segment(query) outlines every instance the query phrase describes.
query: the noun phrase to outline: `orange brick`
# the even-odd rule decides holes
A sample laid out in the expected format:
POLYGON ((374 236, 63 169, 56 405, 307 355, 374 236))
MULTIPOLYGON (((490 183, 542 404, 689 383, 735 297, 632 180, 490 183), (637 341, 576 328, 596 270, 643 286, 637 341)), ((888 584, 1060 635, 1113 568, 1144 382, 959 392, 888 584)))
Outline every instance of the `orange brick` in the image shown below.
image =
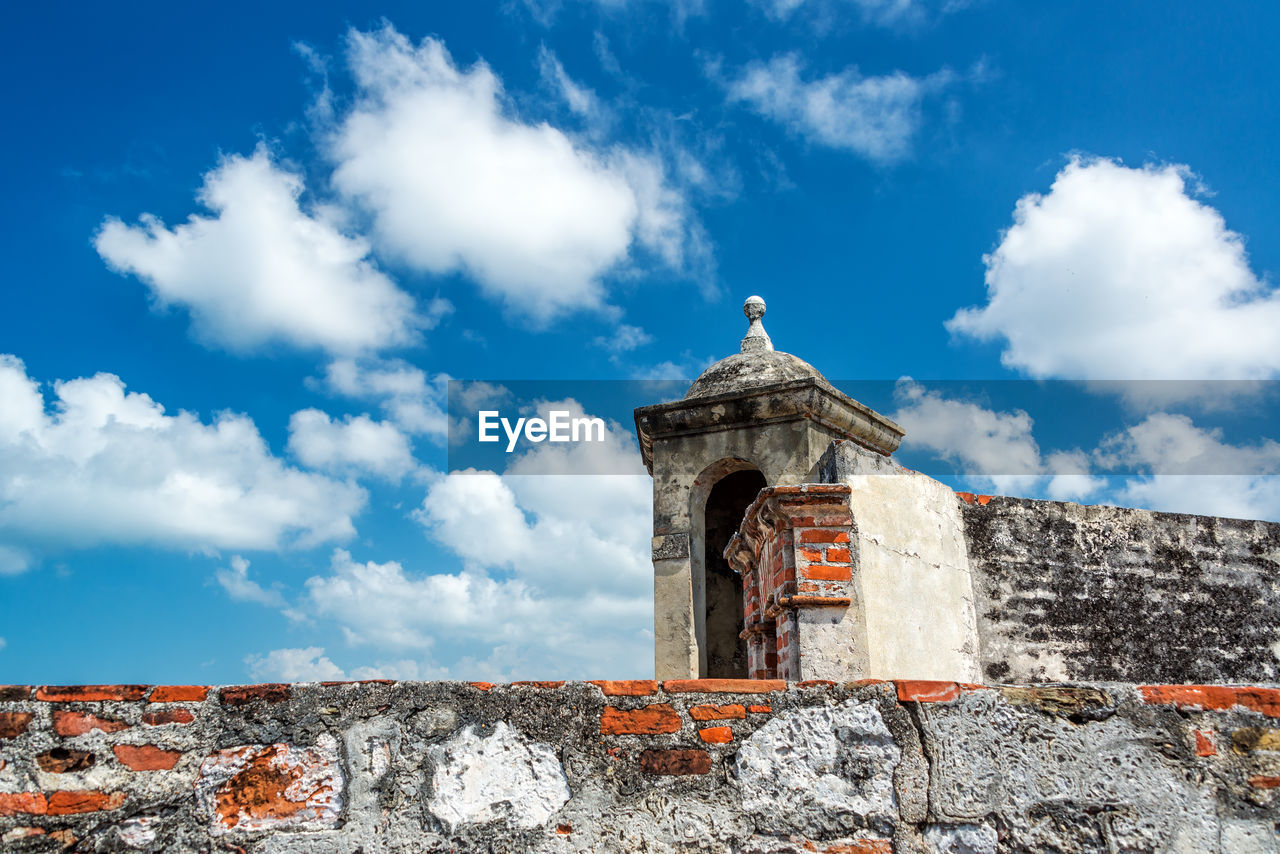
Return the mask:
POLYGON ((25 732, 29 724, 34 717, 34 713, 24 712, 0 712, 0 739, 8 739, 15 738, 25 732))
POLYGON ((705 750, 691 749, 650 749, 641 753, 639 757, 641 768, 648 774, 672 776, 708 774, 711 769, 711 757, 705 750))
POLYGON ((680 718, 670 704, 656 704, 633 710, 624 710, 606 706, 601 715, 601 732, 608 735, 673 733, 679 731, 682 725, 680 718))
POLYGON ((35 699, 48 702, 118 701, 133 701, 140 700, 147 694, 148 686, 144 685, 88 685, 86 686, 41 686, 36 690, 35 699))
POLYGON ((893 854, 892 841, 887 839, 861 839, 848 843, 839 843, 821 848, 822 854, 893 854))
POLYGON ((747 707, 747 711, 753 714, 762 714, 771 713, 772 709, 770 705, 751 705, 747 707))
POLYGON ((482 691, 488 692, 494 687, 494 683, 484 682, 470 682, 470 686, 482 691))
POLYGON ((36 760, 40 768, 45 772, 58 774, 84 771, 90 768, 95 764, 96 758, 92 752, 58 747, 37 755, 36 760))
POLYGON ((745 719, 746 711, 742 705, 736 704, 729 704, 725 705, 697 705, 690 708, 689 713, 691 718, 696 721, 703 721, 733 719, 745 719))
POLYGON ((1260 775, 1249 778, 1248 782, 1252 787, 1269 789, 1274 788, 1280 788, 1280 776, 1264 776, 1260 775))
POLYGON ((824 581, 851 581, 851 568, 846 564, 829 566, 821 565, 811 565, 804 570, 804 574, 808 579, 824 581))
POLYGON ((19 792, 15 793, 0 793, 0 817, 23 814, 28 815, 44 815, 47 811, 47 800, 44 794, 40 792, 19 792))
POLYGON ((598 686, 605 696, 642 696, 655 694, 657 690, 657 682, 653 680, 594 680, 589 683, 598 686))
POLYGON ((1212 737, 1212 733, 1199 730, 1195 730, 1194 733, 1196 755, 1200 757, 1208 757, 1217 755, 1216 745, 1212 737))
POLYGON ((124 803, 125 797, 123 793, 117 792, 110 794, 98 791, 57 791, 48 796, 47 815, 69 815, 118 809, 124 803))
POLYGON ((800 547, 799 554, 802 559, 812 562, 822 562, 825 558, 824 549, 818 548, 800 547))
POLYGON ((70 737, 82 735, 96 729, 108 733, 116 732, 128 729, 130 725, 122 721, 110 718, 104 718, 93 714, 70 711, 58 710, 53 713, 53 724, 54 730, 59 736, 70 737))
POLYGON ((752 694, 769 693, 786 690, 787 684, 785 680, 723 679, 698 679, 694 680, 667 680, 662 683, 663 689, 670 693, 719 693, 752 694))
POLYGON ((147 725, 152 726, 171 724, 189 724, 195 720, 195 716, 185 708, 177 708, 145 713, 142 717, 142 722, 147 725))
POLYGON ((567 835, 571 833, 572 829, 571 825, 567 824, 558 824, 556 828, 557 834, 563 835, 567 835))
POLYGON ((200 702, 205 700, 210 690, 209 686, 184 685, 186 686, 158 686, 153 690, 148 698, 148 702, 155 703, 182 702, 200 702))
POLYGON ((827 548, 825 557, 826 561, 834 563, 839 562, 849 563, 851 560, 851 554, 849 548, 827 548))
POLYGON ((166 750, 153 745, 115 745, 113 751, 118 760, 133 771, 169 770, 174 767, 183 754, 179 751, 166 750))
POLYGON ((801 532, 800 542, 805 544, 824 543, 849 543, 849 536, 848 532, 829 529, 814 529, 801 532))
POLYGON ((733 740, 733 736, 732 729, 727 726, 714 727, 704 728, 699 731, 699 736, 705 743, 721 744, 728 743, 733 740))
POLYGON ((9 685, 0 685, 0 701, 24 701, 29 699, 32 691, 31 686, 9 685))
POLYGON ((929 702, 944 702, 956 699, 960 695, 959 687, 955 682, 920 680, 896 680, 897 695, 899 701, 929 702))
POLYGON ((816 583, 808 582, 799 582, 797 590, 802 593, 809 593, 818 592, 820 589, 816 583))
POLYGON ((222 688, 220 694, 222 705, 237 706, 246 705, 258 700, 268 703, 277 703, 287 700, 290 695, 290 686, 273 682, 255 685, 241 686, 231 686, 222 688))
POLYGON ((1138 689, 1146 703, 1216 711, 1229 709, 1237 705, 1256 711, 1271 717, 1280 717, 1280 689, 1263 688, 1250 686, 1238 687, 1207 685, 1140 685, 1138 689))

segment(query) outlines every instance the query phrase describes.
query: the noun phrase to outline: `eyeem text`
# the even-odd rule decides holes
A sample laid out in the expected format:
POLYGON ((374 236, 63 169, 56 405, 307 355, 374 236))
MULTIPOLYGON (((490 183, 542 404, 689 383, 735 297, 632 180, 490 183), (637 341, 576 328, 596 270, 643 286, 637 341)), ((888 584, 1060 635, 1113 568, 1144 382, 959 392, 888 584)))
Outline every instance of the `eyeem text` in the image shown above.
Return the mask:
POLYGON ((517 418, 514 424, 507 418, 501 417, 498 410, 478 411, 478 442, 499 442, 501 437, 497 433, 499 426, 507 437, 506 453, 512 453, 522 433, 527 441, 537 443, 544 441, 557 442, 604 441, 606 427, 603 419, 596 417, 572 417, 569 411, 551 410, 545 420, 539 417, 517 418))

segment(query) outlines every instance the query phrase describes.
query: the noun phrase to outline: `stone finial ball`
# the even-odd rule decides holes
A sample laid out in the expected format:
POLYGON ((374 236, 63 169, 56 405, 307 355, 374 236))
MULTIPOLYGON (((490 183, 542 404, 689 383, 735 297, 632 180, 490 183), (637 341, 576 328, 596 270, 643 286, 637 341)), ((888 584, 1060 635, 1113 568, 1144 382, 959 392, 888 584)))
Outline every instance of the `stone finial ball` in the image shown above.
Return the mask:
POLYGON ((753 295, 747 298, 743 306, 744 315, 750 320, 757 320, 764 316, 766 309, 765 301, 761 297, 753 295))

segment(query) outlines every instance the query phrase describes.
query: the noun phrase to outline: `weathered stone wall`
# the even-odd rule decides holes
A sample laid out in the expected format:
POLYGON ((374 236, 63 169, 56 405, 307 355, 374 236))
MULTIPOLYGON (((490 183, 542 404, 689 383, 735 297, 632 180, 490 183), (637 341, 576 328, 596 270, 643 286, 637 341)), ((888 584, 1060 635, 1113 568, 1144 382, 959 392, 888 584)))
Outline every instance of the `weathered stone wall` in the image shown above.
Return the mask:
POLYGON ((961 494, 965 535, 973 571, 985 679, 1016 682, 1099 680, 1186 682, 1271 681, 1280 678, 1280 524, 1045 501, 961 494))
POLYGON ((706 680, 694 682, 536 683, 530 684, 380 683, 197 687, 0 688, 0 847, 4 851, 327 852, 528 851, 551 852, 708 851, 888 854, 894 852, 1100 851, 1276 852, 1280 802, 1280 688, 1106 685, 989 688, 945 682, 782 683, 773 681, 706 680))

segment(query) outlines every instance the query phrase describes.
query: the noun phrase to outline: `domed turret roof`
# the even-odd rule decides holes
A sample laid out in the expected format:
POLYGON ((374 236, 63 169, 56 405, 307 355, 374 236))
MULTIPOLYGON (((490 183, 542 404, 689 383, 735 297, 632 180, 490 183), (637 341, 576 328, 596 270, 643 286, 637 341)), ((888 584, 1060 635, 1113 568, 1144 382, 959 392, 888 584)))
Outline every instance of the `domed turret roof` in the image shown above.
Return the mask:
POLYGON ((750 321, 750 327, 741 344, 741 352, 718 361, 707 368, 694 382, 684 397, 685 400, 716 396, 789 381, 812 378, 828 385, 821 373, 805 361, 793 355, 775 350, 761 322, 766 310, 764 300, 757 296, 752 296, 745 302, 743 311, 750 321))

